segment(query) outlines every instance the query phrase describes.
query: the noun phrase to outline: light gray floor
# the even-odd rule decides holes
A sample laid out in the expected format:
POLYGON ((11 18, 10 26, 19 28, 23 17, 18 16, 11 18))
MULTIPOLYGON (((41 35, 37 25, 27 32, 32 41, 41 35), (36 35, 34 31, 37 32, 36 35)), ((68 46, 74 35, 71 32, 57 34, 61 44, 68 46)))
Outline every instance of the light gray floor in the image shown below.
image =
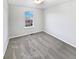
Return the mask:
POLYGON ((10 40, 8 48, 4 57, 4 59, 76 59, 76 48, 73 47, 57 39, 56 38, 49 35, 43 32, 39 32, 41 33, 38 33, 31 35, 21 37, 12 39, 10 40))

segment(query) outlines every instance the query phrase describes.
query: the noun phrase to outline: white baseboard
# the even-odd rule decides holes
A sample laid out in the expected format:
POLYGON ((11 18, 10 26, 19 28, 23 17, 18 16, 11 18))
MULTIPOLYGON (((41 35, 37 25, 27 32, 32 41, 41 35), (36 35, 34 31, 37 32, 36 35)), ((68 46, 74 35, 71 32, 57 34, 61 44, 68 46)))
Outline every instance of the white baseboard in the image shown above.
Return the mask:
POLYGON ((50 35, 55 37, 62 41, 76 48, 76 46, 69 43, 63 40, 61 40, 62 39, 46 31, 43 31, 50 35))
POLYGON ((26 34, 19 35, 10 37, 8 38, 10 39, 19 37, 29 35, 34 33, 43 32, 41 31, 36 31, 38 32, 34 32, 26 34))
POLYGON ((7 39, 4 44, 3 47, 3 58, 4 56, 8 46, 9 40, 10 39, 7 39))

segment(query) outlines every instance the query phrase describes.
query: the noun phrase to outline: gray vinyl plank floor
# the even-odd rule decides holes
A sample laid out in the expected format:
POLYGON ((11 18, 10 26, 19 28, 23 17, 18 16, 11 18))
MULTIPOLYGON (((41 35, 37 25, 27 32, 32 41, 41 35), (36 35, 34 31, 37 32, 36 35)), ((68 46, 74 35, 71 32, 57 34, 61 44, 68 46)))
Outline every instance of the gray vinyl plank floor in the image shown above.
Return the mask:
POLYGON ((5 54, 4 59, 76 59, 76 48, 73 47, 64 42, 63 42, 52 36, 51 36, 44 32, 40 32, 32 35, 29 35, 21 37, 10 39, 7 50, 5 54))

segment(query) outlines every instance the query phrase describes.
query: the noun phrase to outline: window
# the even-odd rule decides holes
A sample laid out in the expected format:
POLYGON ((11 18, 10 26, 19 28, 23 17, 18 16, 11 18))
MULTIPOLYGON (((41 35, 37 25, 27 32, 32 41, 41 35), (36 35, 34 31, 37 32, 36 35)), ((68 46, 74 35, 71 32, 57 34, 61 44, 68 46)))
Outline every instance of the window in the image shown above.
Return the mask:
POLYGON ((33 13, 30 11, 26 11, 25 14, 25 27, 33 26, 33 13))

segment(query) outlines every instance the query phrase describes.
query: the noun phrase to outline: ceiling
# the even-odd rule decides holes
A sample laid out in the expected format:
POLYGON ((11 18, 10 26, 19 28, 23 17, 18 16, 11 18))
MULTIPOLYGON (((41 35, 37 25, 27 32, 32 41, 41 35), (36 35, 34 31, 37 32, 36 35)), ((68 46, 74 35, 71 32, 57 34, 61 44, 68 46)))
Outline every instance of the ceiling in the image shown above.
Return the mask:
POLYGON ((34 7, 39 8, 46 8, 52 5, 56 5, 62 3, 69 1, 72 1, 70 0, 45 0, 44 3, 40 4, 39 5, 35 4, 33 0, 8 0, 8 3, 11 4, 19 5, 24 6, 34 7))

